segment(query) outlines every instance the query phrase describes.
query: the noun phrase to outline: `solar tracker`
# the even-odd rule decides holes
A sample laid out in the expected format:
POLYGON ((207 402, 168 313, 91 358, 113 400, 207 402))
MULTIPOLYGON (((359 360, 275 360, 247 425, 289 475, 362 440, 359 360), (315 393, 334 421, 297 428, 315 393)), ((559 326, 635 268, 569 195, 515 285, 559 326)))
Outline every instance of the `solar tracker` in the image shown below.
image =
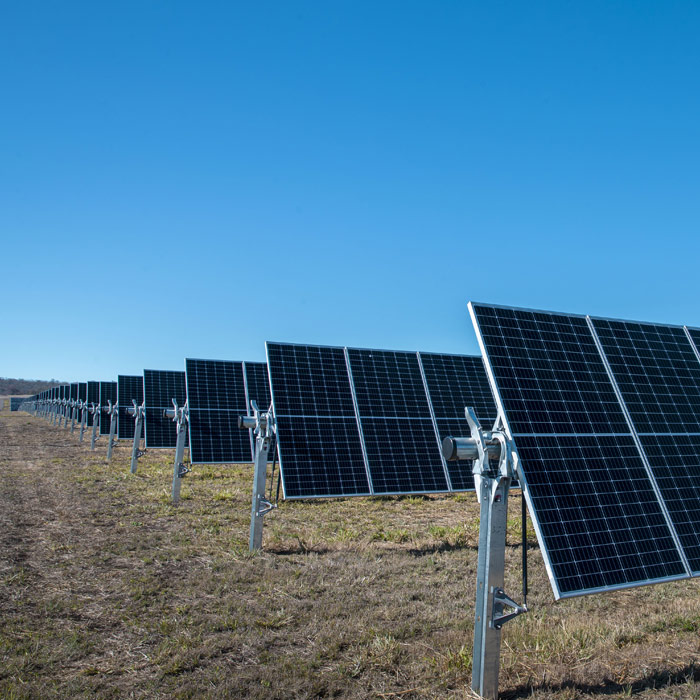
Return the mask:
POLYGON ((191 463, 249 463, 252 459, 250 437, 246 432, 238 428, 238 417, 247 413, 243 362, 194 359, 189 358, 185 360, 186 372, 186 385, 189 413, 189 434, 191 463))
MULTIPOLYGON (((117 382, 109 381, 101 381, 99 384, 99 403, 101 408, 104 408, 108 406, 110 401, 114 405, 117 400, 117 382)), ((110 431, 110 417, 102 411, 100 419, 100 435, 109 435, 110 431)))
MULTIPOLYGON (((459 435, 467 429, 464 411, 466 406, 473 407, 483 428, 490 429, 498 416, 496 406, 481 357, 428 353, 420 352, 419 357, 441 443, 445 437, 459 435)), ((475 487, 472 472, 472 460, 458 460, 447 463, 451 484, 454 490, 471 490, 475 487)))
POLYGON ((518 450, 521 480, 556 598, 686 577, 689 573, 673 526, 659 495, 658 487, 646 464, 586 317, 483 305, 471 303, 470 309, 492 386, 518 450))
POLYGON ((140 406, 143 402, 143 376, 139 375, 118 375, 117 386, 118 410, 118 439, 133 439, 135 430, 135 420, 133 416, 128 413, 128 409, 133 407, 133 399, 140 406))
POLYGON ((592 322, 661 494, 693 572, 700 573, 700 490, 694 486, 700 473, 700 453, 698 449, 700 429, 700 363, 692 343, 682 327, 592 318, 592 322))
POLYGON ((185 371, 147 370, 144 373, 145 423, 145 442, 146 448, 172 448, 176 447, 177 431, 177 425, 172 419, 164 417, 163 410, 173 408, 172 399, 176 400, 179 406, 183 406, 186 400, 185 371))
POLYGON ((452 490, 441 454, 439 437, 436 432, 417 353, 347 348, 347 353, 374 494, 446 492, 452 490))
POLYGON ((10 397, 10 411, 18 411, 22 403, 27 400, 27 397, 10 397))
POLYGON ((371 490, 364 457, 362 442, 356 418, 353 395, 343 348, 281 344, 267 342, 266 347, 272 397, 277 430, 278 450, 284 495, 286 499, 326 496, 371 495, 371 490))

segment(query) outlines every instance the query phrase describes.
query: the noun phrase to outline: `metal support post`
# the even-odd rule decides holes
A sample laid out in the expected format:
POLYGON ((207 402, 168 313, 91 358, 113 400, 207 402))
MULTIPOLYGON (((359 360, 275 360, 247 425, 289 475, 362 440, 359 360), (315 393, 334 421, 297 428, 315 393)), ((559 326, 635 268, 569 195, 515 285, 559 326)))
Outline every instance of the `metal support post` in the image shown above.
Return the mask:
POLYGON ((108 406, 106 410, 110 418, 110 429, 107 453, 107 460, 110 462, 115 442, 115 434, 117 430, 118 418, 118 401, 116 404, 112 405, 111 401, 108 401, 108 406))
POLYGON ((183 461, 185 444, 187 433, 187 428, 189 417, 187 401, 183 407, 179 407, 176 400, 172 400, 174 408, 163 410, 164 417, 171 418, 177 425, 176 447, 174 460, 172 488, 171 492, 172 504, 177 505, 180 499, 181 481, 190 470, 185 466, 183 461))
POLYGON ((252 399, 253 416, 240 416, 238 422, 241 429, 253 429, 255 433, 256 444, 254 466, 254 477, 251 510, 251 520, 249 546, 250 552, 262 549, 264 516, 276 507, 265 496, 268 456, 273 436, 275 435, 275 422, 271 410, 260 412, 256 402, 252 399))
POLYGON ((489 700, 497 700, 502 624, 527 611, 527 607, 519 605, 503 592, 504 578, 508 496, 517 456, 511 441, 503 429, 497 429, 498 422, 492 431, 483 431, 472 408, 467 408, 466 415, 471 431, 471 438, 446 438, 443 442, 443 454, 447 460, 473 459, 475 486, 480 503, 480 519, 472 677, 472 689, 480 696, 489 700), (505 608, 511 608, 513 612, 505 613, 505 608))
POLYGON ((137 405, 136 400, 132 399, 133 407, 127 410, 129 413, 135 417, 135 423, 133 445, 132 450, 130 470, 132 474, 136 474, 138 459, 144 454, 140 449, 140 445, 143 422, 144 406, 137 405))
POLYGON ((71 411, 71 434, 73 434, 75 430, 76 416, 77 409, 77 405, 76 401, 72 401, 71 406, 72 410, 71 411))
POLYGON ((84 438, 84 435, 87 423, 87 406, 86 402, 81 402, 80 427, 80 433, 79 442, 82 443, 84 438))
POLYGON ((100 407, 98 404, 92 403, 90 410, 93 417, 93 421, 91 439, 91 451, 95 451, 95 446, 97 438, 97 432, 100 422, 101 416, 100 407))

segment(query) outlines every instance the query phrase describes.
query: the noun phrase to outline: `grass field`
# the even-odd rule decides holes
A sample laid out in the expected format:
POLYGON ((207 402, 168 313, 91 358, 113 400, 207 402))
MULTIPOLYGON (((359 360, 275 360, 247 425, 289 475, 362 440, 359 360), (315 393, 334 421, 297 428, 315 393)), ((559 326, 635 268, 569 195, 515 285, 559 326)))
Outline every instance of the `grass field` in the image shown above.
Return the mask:
MULTIPOLYGON (((138 475, 128 474, 130 446, 118 447, 109 466, 103 437, 95 453, 68 431, 6 408, 0 415, 0 698, 402 698, 469 698, 479 508, 473 495, 420 498, 356 499, 286 503, 266 518, 264 552, 252 557, 247 551, 252 465, 196 466, 184 481, 180 507, 170 506, 172 451, 150 451, 140 460, 138 475)), ((501 661, 501 692, 505 698, 700 698, 700 583, 684 581, 555 603, 531 532, 529 613, 505 625, 501 661)), ((508 536, 506 591, 520 599, 520 499, 513 495, 508 536)))

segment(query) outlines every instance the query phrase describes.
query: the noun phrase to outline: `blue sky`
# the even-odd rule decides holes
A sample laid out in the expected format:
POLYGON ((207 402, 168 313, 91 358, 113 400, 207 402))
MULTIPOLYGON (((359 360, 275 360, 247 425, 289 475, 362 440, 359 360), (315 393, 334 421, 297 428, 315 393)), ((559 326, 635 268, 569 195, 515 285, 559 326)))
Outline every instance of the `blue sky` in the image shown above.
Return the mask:
POLYGON ((0 376, 72 380, 107 379, 148 368, 181 369, 184 357, 264 360, 264 340, 465 353, 479 352, 467 312, 467 300, 700 326, 700 47, 700 4, 693 2, 258 2, 28 2, 0 8, 0 235, 3 250, 0 376))

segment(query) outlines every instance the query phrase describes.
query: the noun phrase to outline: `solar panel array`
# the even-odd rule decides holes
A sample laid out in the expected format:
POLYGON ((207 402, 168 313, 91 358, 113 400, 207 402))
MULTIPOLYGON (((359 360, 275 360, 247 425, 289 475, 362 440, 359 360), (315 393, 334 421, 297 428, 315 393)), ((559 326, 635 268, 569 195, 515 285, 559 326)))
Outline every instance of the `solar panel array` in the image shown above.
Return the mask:
POLYGON ((143 376, 139 375, 118 375, 117 382, 118 414, 118 439, 133 439, 135 430, 135 418, 128 413, 128 409, 133 407, 133 401, 134 399, 139 407, 143 402, 143 376))
POLYGON ((692 329, 471 304, 472 315, 493 385, 517 447, 524 487, 556 597, 561 597, 686 577, 700 573, 700 362, 692 337, 700 334, 692 329))
POLYGON ((427 354, 427 362, 421 353, 273 343, 267 343, 267 356, 277 429, 280 464, 285 498, 301 498, 364 495, 448 492, 473 489, 472 463, 456 463, 448 469, 441 452, 441 433, 454 421, 461 422, 459 433, 468 429, 464 414, 465 406, 477 404, 483 420, 490 428, 496 417, 496 409, 488 387, 481 359, 427 354), (444 382, 452 385, 450 397, 442 397, 441 386, 444 382), (470 379, 478 375, 480 368, 481 376, 473 384, 470 379), (430 387, 437 401, 432 400, 430 387))
POLYGON ((145 369, 143 382, 145 406, 145 442, 146 448, 175 448, 177 438, 177 424, 171 419, 164 416, 163 410, 173 408, 173 398, 177 401, 178 406, 183 406, 186 400, 185 372, 181 371, 150 370, 145 369))

